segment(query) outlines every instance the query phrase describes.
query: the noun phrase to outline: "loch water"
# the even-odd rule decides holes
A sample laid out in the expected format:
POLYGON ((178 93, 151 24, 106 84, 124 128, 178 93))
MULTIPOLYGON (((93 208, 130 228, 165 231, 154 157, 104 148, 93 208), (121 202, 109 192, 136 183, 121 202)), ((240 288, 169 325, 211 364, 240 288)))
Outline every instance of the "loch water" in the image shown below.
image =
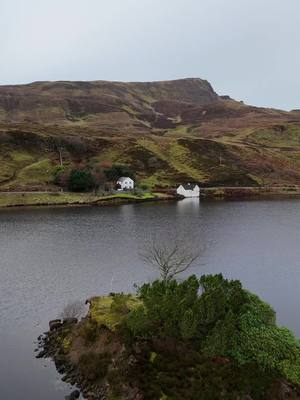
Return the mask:
POLYGON ((51 361, 35 359, 36 338, 48 328, 48 321, 57 317, 65 306, 72 301, 84 300, 94 295, 108 293, 112 291, 134 291, 133 284, 152 280, 157 277, 156 272, 140 260, 140 251, 152 240, 167 240, 173 237, 186 238, 194 247, 205 248, 203 255, 188 273, 198 274, 222 272, 228 278, 240 279, 245 287, 255 292, 274 307, 277 312, 278 323, 288 327, 300 337, 300 320, 298 311, 300 300, 300 201, 296 199, 267 201, 201 202, 195 198, 176 202, 152 203, 105 207, 10 209, 0 211, 0 399, 21 400, 62 400, 70 388, 62 382, 51 361))

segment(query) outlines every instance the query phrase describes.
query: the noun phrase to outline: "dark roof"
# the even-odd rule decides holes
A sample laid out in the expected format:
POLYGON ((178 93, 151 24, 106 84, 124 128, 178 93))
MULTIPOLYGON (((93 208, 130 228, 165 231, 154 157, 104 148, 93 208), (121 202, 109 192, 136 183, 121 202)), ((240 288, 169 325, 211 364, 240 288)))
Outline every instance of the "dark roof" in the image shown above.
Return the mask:
POLYGON ((188 183, 186 184, 182 184, 183 188, 186 190, 194 190, 194 188, 195 188, 197 184, 193 183, 188 183))

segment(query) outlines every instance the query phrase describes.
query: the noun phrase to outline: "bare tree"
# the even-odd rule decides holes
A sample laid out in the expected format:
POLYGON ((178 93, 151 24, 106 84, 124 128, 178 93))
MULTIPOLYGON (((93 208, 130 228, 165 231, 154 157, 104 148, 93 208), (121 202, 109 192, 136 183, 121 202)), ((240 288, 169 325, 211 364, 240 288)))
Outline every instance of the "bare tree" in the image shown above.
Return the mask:
POLYGON ((75 301, 71 303, 68 303, 64 308, 60 315, 60 317, 64 319, 71 318, 81 318, 85 313, 85 304, 81 301, 75 301))
POLYGON ((63 166, 63 146, 60 144, 56 146, 56 148, 58 152, 59 156, 60 166, 63 166))
POLYGON ((191 267, 194 262, 200 257, 204 250, 203 248, 198 249, 196 250, 186 245, 182 244, 177 240, 176 240, 171 243, 166 243, 154 241, 143 250, 140 254, 141 259, 146 263, 150 265, 159 271, 162 280, 169 281, 173 279, 178 275, 184 272, 191 267))
POLYGON ((62 138, 54 137, 52 138, 50 138, 49 145, 51 151, 54 151, 58 153, 59 163, 60 166, 63 166, 63 154, 65 147, 62 138))

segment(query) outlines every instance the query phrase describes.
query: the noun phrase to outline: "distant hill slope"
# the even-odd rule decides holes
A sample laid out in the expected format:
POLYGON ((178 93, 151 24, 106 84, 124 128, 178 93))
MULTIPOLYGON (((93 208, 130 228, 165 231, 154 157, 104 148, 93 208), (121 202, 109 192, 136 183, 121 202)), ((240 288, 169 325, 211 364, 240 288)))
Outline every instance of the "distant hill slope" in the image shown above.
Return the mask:
POLYGON ((121 121, 134 116, 140 116, 142 120, 154 119, 156 114, 152 107, 157 101, 168 102, 177 101, 199 105, 209 104, 219 99, 208 82, 200 79, 182 79, 184 80, 147 83, 128 83, 99 81, 91 82, 36 82, 28 85, 8 86, 0 86, 0 122, 15 122, 62 123, 66 124, 79 122, 99 127, 103 125, 103 115, 116 114, 125 114, 119 116, 121 121))
POLYGON ((44 188, 52 185, 53 169, 58 162, 58 148, 62 149, 65 164, 71 167, 81 162, 93 166, 105 162, 129 164, 135 170, 138 180, 149 186, 171 186, 183 181, 196 181, 206 185, 300 184, 300 110, 290 112, 249 106, 231 99, 227 96, 218 96, 206 80, 192 78, 172 81, 141 83, 129 83, 100 81, 90 82, 36 82, 28 85, 0 86, 0 189, 44 188))

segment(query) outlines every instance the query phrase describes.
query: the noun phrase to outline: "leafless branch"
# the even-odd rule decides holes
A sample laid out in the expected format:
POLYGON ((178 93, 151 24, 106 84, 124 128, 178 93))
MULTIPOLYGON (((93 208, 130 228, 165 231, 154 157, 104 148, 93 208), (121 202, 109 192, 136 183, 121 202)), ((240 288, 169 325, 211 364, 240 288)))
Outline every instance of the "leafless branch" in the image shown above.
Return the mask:
POLYGON ((162 280, 167 281, 174 279, 178 275, 184 272, 191 267, 194 262, 200 257, 204 249, 202 248, 196 250, 181 243, 177 240, 172 243, 163 243, 153 242, 144 249, 140 254, 141 259, 146 263, 150 265, 159 271, 162 280))

